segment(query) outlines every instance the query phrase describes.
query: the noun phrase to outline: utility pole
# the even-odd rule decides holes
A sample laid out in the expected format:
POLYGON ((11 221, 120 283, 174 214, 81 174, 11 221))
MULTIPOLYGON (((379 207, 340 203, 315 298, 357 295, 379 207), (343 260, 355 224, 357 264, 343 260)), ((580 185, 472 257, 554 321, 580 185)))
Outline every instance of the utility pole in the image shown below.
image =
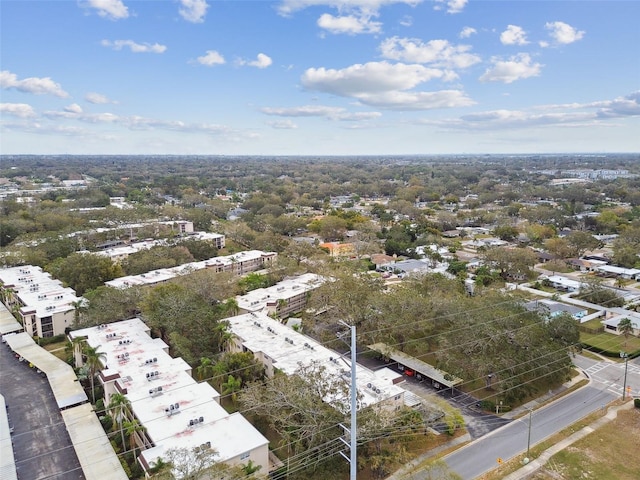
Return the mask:
POLYGON ((625 359, 625 364, 624 380, 623 387, 623 393, 622 400, 625 401, 626 395, 627 372, 628 364, 628 359, 629 355, 625 352, 620 352, 620 357, 625 359))
MULTIPOLYGON (((355 325, 349 325, 340 320, 339 323, 350 328, 351 340, 350 344, 351 362, 351 377, 350 394, 351 400, 350 411, 351 415, 350 424, 350 456, 348 460, 350 464, 350 480, 356 480, 357 476, 357 396, 356 373, 356 329, 355 325)), ((345 458, 346 456, 340 452, 345 458)))
POLYGON ((531 439, 532 414, 532 409, 529 409, 529 417, 528 432, 527 451, 527 459, 529 456, 531 439))

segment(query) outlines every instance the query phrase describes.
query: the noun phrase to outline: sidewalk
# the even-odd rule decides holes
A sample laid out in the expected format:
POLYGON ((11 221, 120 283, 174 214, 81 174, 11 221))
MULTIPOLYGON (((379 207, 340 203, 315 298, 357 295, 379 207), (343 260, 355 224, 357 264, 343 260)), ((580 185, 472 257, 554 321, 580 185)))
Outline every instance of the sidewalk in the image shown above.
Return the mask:
POLYGON ((631 400, 620 406, 610 408, 606 415, 602 417, 563 440, 544 451, 538 458, 509 475, 504 477, 503 480, 521 480, 526 479, 537 472, 541 467, 545 465, 552 456, 586 436, 617 417, 618 411, 624 409, 626 410, 634 408, 634 402, 631 400))

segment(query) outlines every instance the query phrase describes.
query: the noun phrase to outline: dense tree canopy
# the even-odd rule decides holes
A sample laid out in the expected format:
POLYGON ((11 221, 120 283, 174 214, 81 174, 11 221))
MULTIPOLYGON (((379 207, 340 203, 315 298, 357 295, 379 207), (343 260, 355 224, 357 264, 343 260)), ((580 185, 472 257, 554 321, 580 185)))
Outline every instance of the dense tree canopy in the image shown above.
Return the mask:
POLYGON ((106 282, 123 275, 123 272, 120 266, 114 263, 107 257, 99 256, 86 253, 74 253, 64 258, 60 258, 48 265, 47 270, 56 278, 61 280, 75 290, 77 295, 82 295, 86 292, 102 285, 106 282))

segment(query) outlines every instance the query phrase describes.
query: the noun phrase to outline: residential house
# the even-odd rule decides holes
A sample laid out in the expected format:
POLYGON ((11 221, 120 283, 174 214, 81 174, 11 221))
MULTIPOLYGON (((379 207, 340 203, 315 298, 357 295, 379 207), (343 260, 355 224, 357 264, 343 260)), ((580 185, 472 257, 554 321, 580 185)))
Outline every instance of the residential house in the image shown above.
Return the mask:
POLYGON ((524 304, 525 308, 530 311, 536 311, 550 318, 554 318, 563 313, 569 313, 574 319, 579 320, 588 314, 588 309, 566 304, 565 303, 548 300, 533 300, 535 301, 528 302, 524 304))

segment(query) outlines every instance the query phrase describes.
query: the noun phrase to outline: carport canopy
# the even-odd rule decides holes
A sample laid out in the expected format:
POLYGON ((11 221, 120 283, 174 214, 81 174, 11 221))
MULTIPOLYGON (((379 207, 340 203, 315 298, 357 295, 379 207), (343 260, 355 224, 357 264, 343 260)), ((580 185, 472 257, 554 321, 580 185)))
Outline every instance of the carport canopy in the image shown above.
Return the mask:
POLYGON ((9 334, 3 337, 13 352, 14 352, 45 373, 50 385, 56 401, 59 408, 63 409, 75 405, 87 402, 88 399, 72 367, 35 343, 32 337, 26 331, 21 333, 9 334))
POLYGON ((384 343, 378 343, 367 346, 371 349, 392 360, 397 362, 414 371, 434 381, 447 388, 451 388, 463 382, 463 380, 437 368, 425 362, 389 346, 384 343))

